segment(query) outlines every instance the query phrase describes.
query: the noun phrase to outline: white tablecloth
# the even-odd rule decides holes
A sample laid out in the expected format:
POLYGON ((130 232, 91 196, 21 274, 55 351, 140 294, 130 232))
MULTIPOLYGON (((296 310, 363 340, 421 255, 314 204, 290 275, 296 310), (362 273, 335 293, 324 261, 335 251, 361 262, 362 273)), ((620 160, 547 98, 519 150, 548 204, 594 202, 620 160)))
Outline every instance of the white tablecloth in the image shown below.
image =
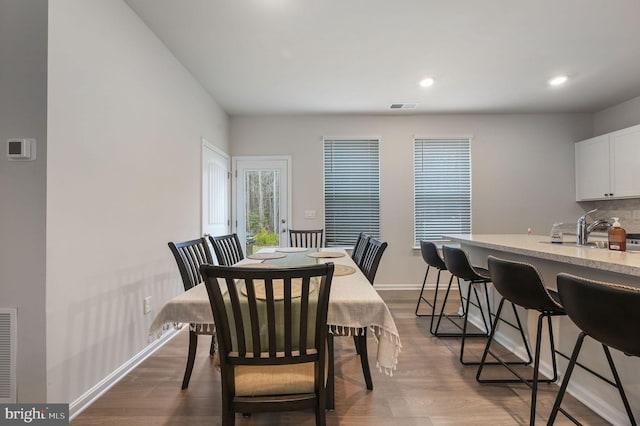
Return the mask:
MULTIPOLYGON (((356 269, 355 273, 343 276, 333 276, 327 321, 333 333, 342 335, 357 334, 367 327, 373 332, 378 343, 377 358, 377 367, 390 376, 395 369, 401 346, 400 338, 393 318, 387 306, 349 256, 337 258, 319 258, 317 262, 331 262, 350 266, 356 269)), ((177 327, 182 323, 202 323, 204 328, 212 327, 213 317, 205 286, 201 284, 170 300, 160 311, 150 327, 150 336, 157 338, 168 328, 177 327)), ((261 262, 258 260, 244 259, 240 264, 261 262)), ((332 248, 327 248, 320 251, 345 251, 332 248)))

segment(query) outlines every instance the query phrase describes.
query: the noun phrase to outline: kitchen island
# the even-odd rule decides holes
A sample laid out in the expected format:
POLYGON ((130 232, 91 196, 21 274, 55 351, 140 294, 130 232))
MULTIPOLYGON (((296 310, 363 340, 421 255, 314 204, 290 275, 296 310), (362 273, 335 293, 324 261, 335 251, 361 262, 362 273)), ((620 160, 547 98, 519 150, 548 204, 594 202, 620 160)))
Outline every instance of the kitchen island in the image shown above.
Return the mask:
MULTIPOLYGON (((532 264, 538 269, 547 287, 555 289, 557 273, 564 272, 598 280, 640 287, 640 251, 619 252, 593 246, 581 247, 574 245, 575 241, 565 235, 565 244, 552 244, 548 235, 485 234, 466 234, 462 235, 446 235, 447 239, 460 245, 468 254, 472 264, 483 267, 487 266, 488 255, 532 264)), ((583 369, 576 367, 568 388, 569 392, 613 424, 627 424, 628 420, 617 390, 583 369)), ((613 356, 635 416, 640 416, 640 360, 612 350, 613 356)), ((612 377, 600 344, 587 337, 578 361, 606 377, 612 377)), ((567 317, 555 317, 554 330, 557 350, 566 355, 570 355, 579 331, 567 317)), ((517 354, 524 355, 524 349, 516 334, 506 327, 498 328, 496 340, 517 354)), ((521 309, 520 316, 525 322, 530 342, 535 342, 537 312, 529 312, 527 317, 521 309)), ((540 371, 549 376, 551 370, 549 347, 542 346, 543 360, 540 371)), ((558 355, 559 369, 561 376, 569 361, 558 355)), ((500 296, 494 292, 491 297, 493 313, 496 309, 500 296)), ((480 325, 479 316, 472 311, 469 318, 480 325)))

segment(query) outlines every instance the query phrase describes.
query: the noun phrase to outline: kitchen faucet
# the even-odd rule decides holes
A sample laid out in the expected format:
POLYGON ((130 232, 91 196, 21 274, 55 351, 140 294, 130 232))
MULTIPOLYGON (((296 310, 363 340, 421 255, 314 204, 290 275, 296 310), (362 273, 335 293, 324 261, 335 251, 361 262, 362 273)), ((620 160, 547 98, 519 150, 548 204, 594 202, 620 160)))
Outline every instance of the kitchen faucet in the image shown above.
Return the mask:
POLYGON ((587 226, 587 222, 586 218, 588 215, 597 211, 597 209, 594 209, 587 212, 578 219, 577 224, 577 245, 582 246, 586 246, 588 242, 588 237, 591 232, 596 229, 601 230, 606 229, 611 226, 611 223, 604 219, 597 219, 587 226))

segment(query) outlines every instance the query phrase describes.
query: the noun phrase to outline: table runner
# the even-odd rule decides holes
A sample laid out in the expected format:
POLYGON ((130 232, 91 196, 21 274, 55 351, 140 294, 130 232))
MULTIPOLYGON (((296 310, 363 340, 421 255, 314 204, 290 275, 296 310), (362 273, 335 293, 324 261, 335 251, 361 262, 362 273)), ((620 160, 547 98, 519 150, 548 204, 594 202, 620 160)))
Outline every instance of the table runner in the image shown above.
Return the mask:
MULTIPOLYGON (((386 304, 361 272, 333 278, 331 289, 327 322, 331 332, 337 335, 358 335, 367 328, 371 330, 378 344, 376 365, 378 369, 391 376, 396 368, 398 355, 402 346, 394 320, 386 304)), ((150 338, 158 338, 165 329, 181 327, 181 323, 198 323, 206 329, 212 329, 213 318, 205 286, 200 284, 170 300, 160 311, 150 327, 150 338)), ((351 266, 355 265, 349 256, 338 258, 311 258, 306 255, 312 250, 295 253, 288 253, 286 258, 269 260, 268 263, 286 266, 331 262, 351 266)), ((238 264, 259 263, 258 260, 244 259, 238 264)), ((338 251, 336 248, 320 250, 338 251)))

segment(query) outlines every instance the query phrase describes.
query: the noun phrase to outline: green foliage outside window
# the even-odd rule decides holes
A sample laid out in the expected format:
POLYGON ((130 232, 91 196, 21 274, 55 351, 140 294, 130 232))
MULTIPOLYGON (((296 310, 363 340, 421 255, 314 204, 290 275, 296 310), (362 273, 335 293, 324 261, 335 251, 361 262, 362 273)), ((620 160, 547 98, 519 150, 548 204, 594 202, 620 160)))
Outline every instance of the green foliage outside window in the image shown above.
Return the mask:
POLYGON ((268 232, 264 226, 259 234, 254 235, 255 242, 259 246, 267 247, 272 246, 279 246, 279 234, 272 232, 268 232))

